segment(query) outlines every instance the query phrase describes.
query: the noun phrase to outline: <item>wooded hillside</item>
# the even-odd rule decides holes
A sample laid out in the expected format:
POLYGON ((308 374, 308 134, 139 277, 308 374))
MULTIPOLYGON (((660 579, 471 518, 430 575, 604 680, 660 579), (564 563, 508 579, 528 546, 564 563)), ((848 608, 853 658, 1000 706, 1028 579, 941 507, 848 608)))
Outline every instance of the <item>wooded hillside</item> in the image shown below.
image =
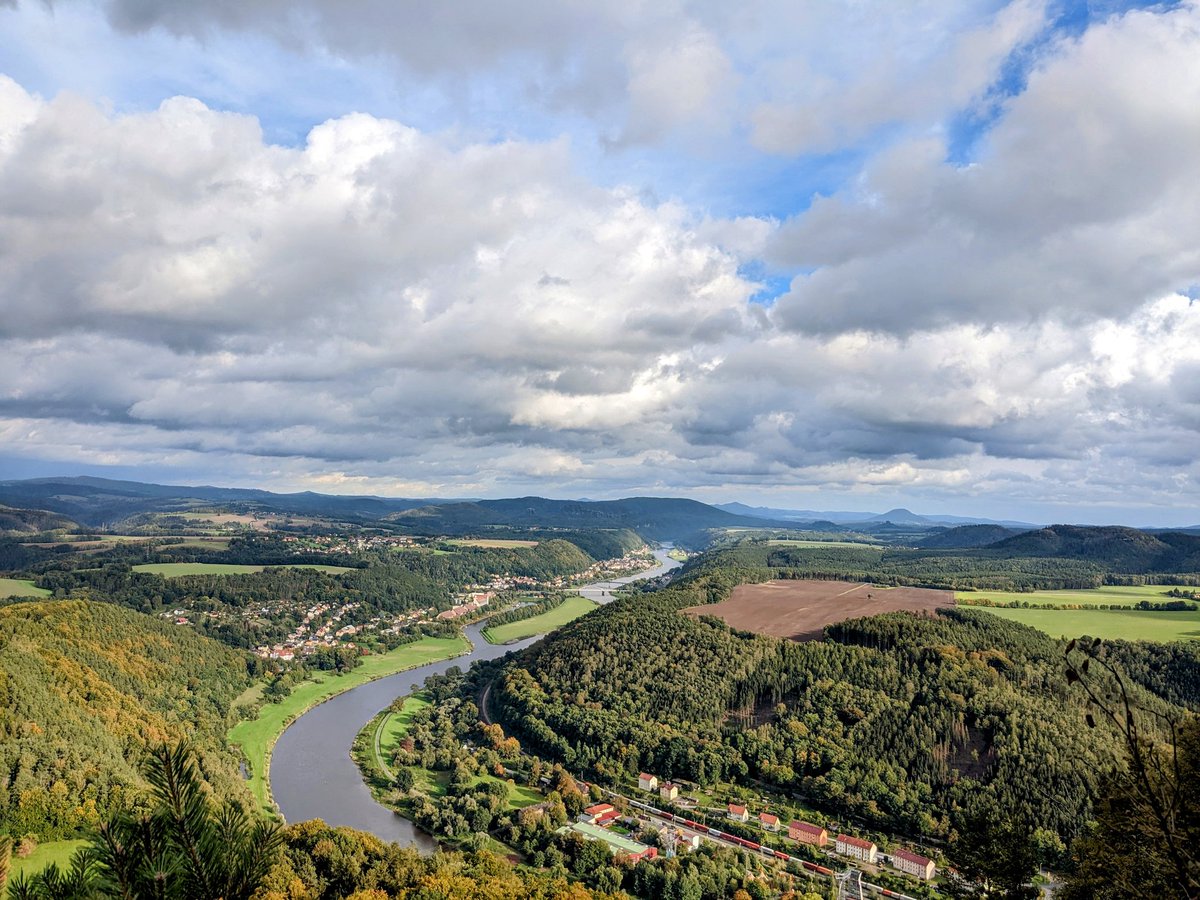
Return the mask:
POLYGON ((91 824, 120 804, 129 787, 141 784, 140 755, 148 743, 189 736, 205 750, 206 777, 222 794, 242 791, 234 757, 221 749, 231 701, 249 684, 244 657, 217 642, 114 605, 79 601, 20 602, 0 608, 0 831, 20 835, 32 831, 44 840, 72 834, 80 825, 91 824))

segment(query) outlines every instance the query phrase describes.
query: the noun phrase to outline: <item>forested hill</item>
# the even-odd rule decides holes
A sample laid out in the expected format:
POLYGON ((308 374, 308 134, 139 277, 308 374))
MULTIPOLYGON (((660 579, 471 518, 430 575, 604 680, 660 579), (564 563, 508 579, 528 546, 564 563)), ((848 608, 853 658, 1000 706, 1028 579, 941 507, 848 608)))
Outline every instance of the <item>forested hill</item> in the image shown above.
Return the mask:
POLYGON ((0 502, 9 506, 47 510, 68 516, 85 525, 92 526, 108 525, 145 512, 172 512, 212 506, 229 506, 291 514, 313 515, 358 520, 377 519, 397 511, 426 504, 445 502, 437 499, 410 499, 331 495, 308 492, 281 494, 263 490, 196 486, 172 486, 80 476, 9 481, 0 481, 0 502))
POLYGON ((249 683, 244 656, 214 641, 114 605, 81 601, 20 602, 0 608, 0 833, 37 833, 43 840, 69 835, 119 806, 130 785, 140 785, 139 756, 149 742, 190 737, 205 751, 206 777, 220 793, 243 791, 234 756, 221 748, 231 702, 249 683))
POLYGON ((1131 573, 1158 572, 1200 572, 1200 536, 1182 532, 1166 532, 1152 533, 1125 527, 1088 527, 1065 525, 1054 526, 1017 535, 988 546, 998 554, 1100 561, 1112 571, 1131 573))
POLYGON ((648 540, 684 540, 710 528, 737 527, 763 528, 772 524, 768 521, 736 515, 706 504, 687 499, 641 497, 610 501, 580 501, 552 500, 537 496, 423 507, 398 513, 388 517, 392 521, 420 530, 444 533, 457 533, 467 529, 490 525, 522 527, 629 529, 648 540))
MULTIPOLYGON (((686 618, 679 608, 721 599, 744 574, 701 567, 660 593, 618 601, 553 634, 504 665, 491 696, 504 724, 532 748, 600 779, 625 779, 640 770, 711 784, 728 780, 800 796, 832 816, 847 816, 904 834, 963 840, 983 815, 999 809, 1015 821, 1050 830, 1070 842, 1089 818, 1099 776, 1120 757, 1121 745, 1113 733, 1086 728, 1084 703, 1065 678, 1061 644, 1034 630, 975 611, 957 608, 935 619, 899 613, 844 623, 821 642, 800 644, 732 631, 716 618, 686 618)), ((1194 646, 1181 647, 1165 662, 1155 645, 1116 644, 1106 650, 1146 687, 1134 687, 1139 700, 1160 711, 1167 703, 1147 690, 1162 687, 1161 666, 1191 677, 1172 679, 1171 699, 1198 707, 1200 658, 1194 646)))
POLYGON ((1017 530, 998 525, 980 524, 973 524, 937 530, 917 542, 918 546, 925 549, 965 549, 981 547, 996 543, 1019 534, 1017 530))

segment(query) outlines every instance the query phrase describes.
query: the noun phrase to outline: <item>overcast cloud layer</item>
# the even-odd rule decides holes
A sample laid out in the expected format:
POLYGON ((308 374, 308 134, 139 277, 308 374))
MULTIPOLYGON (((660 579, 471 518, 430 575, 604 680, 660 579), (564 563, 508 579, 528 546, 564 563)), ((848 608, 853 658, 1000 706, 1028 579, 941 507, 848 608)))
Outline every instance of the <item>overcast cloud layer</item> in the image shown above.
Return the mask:
POLYGON ((0 153, 0 470, 146 472, 161 480, 418 496, 678 494, 786 506, 878 509, 902 502, 921 510, 1025 518, 1194 524, 1200 520, 1200 8, 1195 3, 1071 16, 1068 3, 781 4, 449 4, 400 17, 395 4, 364 0, 198 4, 116 0, 0 7, 0 153))

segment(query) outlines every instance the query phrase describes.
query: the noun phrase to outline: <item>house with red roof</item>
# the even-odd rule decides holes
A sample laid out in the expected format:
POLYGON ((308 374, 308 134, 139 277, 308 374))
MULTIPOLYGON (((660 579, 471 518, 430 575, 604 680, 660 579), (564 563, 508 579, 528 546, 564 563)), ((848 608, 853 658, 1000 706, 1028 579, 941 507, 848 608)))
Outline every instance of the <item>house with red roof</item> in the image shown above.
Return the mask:
POLYGON ((933 860, 904 849, 898 849, 891 853, 891 865, 900 871, 924 880, 929 880, 933 878, 936 871, 936 867, 933 860))
POLYGON ((875 863, 879 849, 873 842, 844 834, 840 834, 836 837, 835 849, 838 854, 850 857, 868 863, 875 863))
POLYGON ((766 830, 775 831, 779 829, 779 820, 778 816, 765 812, 761 812, 758 817, 761 827, 766 830))
POLYGON ((818 847, 824 847, 828 842, 828 832, 825 828, 805 822, 793 821, 788 825, 788 836, 791 840, 801 843, 809 844, 818 847))
POLYGON ((749 816, 746 806, 729 803, 727 808, 728 812, 728 818, 732 820, 744 823, 748 822, 749 816))

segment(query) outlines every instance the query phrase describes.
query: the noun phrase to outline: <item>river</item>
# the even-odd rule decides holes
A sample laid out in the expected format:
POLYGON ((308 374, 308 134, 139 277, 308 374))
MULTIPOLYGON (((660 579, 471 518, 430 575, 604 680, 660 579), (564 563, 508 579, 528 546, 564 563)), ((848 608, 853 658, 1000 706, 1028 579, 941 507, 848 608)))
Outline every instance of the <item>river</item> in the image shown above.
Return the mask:
MULTIPOLYGON (((441 674, 454 665, 465 669, 478 660, 490 660, 533 644, 538 638, 529 638, 509 645, 492 645, 481 636, 483 624, 466 626, 465 632, 474 649, 467 654, 382 678, 342 693, 301 715, 281 735, 272 752, 269 776, 273 796, 286 821, 294 823, 318 817, 331 825, 343 825, 372 833, 383 839, 417 847, 428 853, 435 848, 434 840, 417 829, 413 824, 375 801, 350 755, 352 741, 365 724, 400 695, 408 694, 432 675, 441 674)), ((611 581, 599 582, 579 588, 580 593, 600 603, 610 602, 613 587, 664 573, 681 565, 666 555, 670 547, 654 552, 660 564, 653 569, 611 581)))

